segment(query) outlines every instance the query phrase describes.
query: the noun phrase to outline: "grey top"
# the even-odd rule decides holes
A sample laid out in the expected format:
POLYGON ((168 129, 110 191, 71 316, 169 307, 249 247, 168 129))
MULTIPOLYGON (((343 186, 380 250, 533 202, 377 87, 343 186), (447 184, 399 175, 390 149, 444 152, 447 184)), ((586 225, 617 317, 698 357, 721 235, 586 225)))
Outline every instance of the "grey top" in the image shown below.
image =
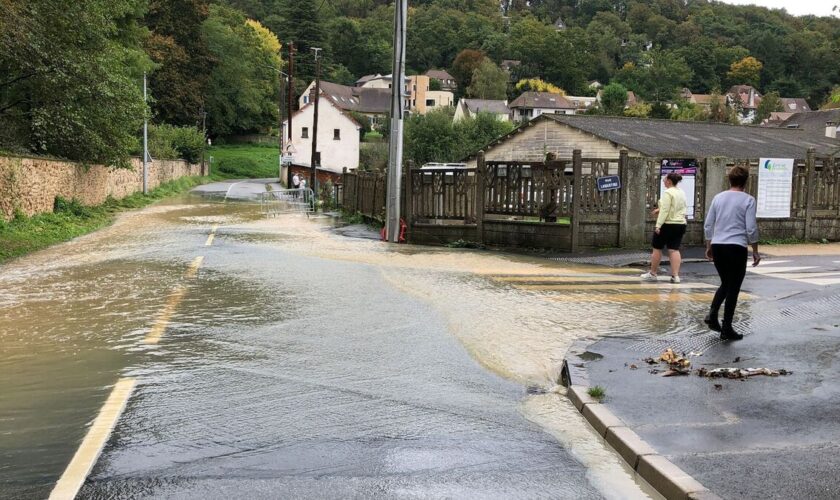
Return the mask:
POLYGON ((756 216, 756 199, 747 193, 736 191, 724 191, 714 197, 704 223, 705 238, 715 244, 735 244, 746 247, 750 244, 757 243, 759 237, 756 216))

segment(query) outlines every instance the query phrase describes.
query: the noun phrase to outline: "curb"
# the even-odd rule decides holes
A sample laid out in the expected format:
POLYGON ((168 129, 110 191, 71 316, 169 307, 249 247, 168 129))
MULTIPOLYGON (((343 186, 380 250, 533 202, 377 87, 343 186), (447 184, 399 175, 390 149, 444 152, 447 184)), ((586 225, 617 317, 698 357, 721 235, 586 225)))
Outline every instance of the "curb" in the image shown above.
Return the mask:
POLYGON ((721 500, 719 496, 710 491, 699 482, 661 455, 606 407, 588 394, 589 384, 585 369, 586 360, 582 356, 586 351, 587 343, 579 342, 570 348, 569 353, 563 363, 561 382, 567 389, 567 397, 593 428, 625 461, 636 473, 658 492, 669 500, 721 500))

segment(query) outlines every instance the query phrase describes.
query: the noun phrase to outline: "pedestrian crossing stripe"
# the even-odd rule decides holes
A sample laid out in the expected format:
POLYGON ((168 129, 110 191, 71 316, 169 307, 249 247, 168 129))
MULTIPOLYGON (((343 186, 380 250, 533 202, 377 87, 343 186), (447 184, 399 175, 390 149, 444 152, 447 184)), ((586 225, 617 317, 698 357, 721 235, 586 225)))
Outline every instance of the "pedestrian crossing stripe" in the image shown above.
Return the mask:
MULTIPOLYGON (((668 294, 648 293, 634 294, 636 293, 624 294, 570 294, 556 295, 545 298, 554 302, 597 302, 601 301, 620 302, 687 302, 691 301, 700 302, 710 302, 714 296, 714 293, 708 292, 701 292, 697 293, 672 293, 668 294)), ((746 299, 750 297, 746 294, 740 294, 739 300, 746 299)))
POLYGON ((815 269, 819 266, 779 266, 774 264, 788 263, 792 261, 771 261, 766 264, 771 264, 771 267, 757 266, 759 267, 748 267, 748 271, 753 274, 803 283, 820 286, 840 285, 840 271, 830 272, 801 272, 815 269))
MULTIPOLYGON (((552 275, 548 276, 513 276, 499 277, 493 278, 497 281, 512 283, 552 283, 573 282, 588 283, 611 282, 626 282, 630 283, 634 282, 638 283, 642 282, 638 276, 615 276, 593 275, 579 275, 569 276, 552 275)), ((659 276, 657 281, 664 282, 669 282, 670 276, 659 276)))
POLYGON ((537 291, 556 291, 611 290, 649 290, 674 291, 696 289, 715 289, 718 287, 704 283, 691 283, 675 284, 671 286, 654 283, 597 283, 595 284, 518 284, 512 286, 519 289, 537 291))

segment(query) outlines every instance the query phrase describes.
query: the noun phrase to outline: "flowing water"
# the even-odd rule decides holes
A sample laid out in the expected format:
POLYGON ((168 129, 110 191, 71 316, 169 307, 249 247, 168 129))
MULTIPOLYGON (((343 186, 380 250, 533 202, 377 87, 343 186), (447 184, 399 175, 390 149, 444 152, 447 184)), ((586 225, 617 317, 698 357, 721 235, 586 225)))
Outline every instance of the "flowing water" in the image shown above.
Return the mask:
POLYGON ((681 331, 695 319, 704 301, 665 294, 649 301, 636 291, 621 294, 625 273, 593 267, 555 264, 540 259, 469 250, 386 245, 375 241, 336 236, 332 220, 290 215, 264 221, 255 205, 184 197, 124 216, 112 227, 0 267, 0 497, 37 498, 48 495, 117 379, 132 376, 139 384, 81 495, 86 498, 141 497, 310 497, 468 497, 639 498, 647 496, 621 461, 586 424, 555 383, 565 351, 578 339, 612 334, 681 331), (175 288, 184 290, 158 346, 143 342, 175 288), (565 283, 614 282, 616 290, 576 290, 565 283), (186 271, 197 255, 204 259, 195 276, 186 271), (212 246, 206 243, 212 227, 218 227, 212 246))

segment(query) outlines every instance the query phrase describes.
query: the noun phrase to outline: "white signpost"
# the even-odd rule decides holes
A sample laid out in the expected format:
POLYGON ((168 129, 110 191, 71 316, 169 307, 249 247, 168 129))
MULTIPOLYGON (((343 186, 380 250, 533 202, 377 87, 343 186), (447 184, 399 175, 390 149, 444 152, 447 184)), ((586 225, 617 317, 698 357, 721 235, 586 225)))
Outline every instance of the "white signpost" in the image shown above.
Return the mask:
POLYGON ((792 183, 794 168, 794 159, 761 158, 759 164, 757 200, 757 218, 789 218, 790 214, 792 190, 792 183))

